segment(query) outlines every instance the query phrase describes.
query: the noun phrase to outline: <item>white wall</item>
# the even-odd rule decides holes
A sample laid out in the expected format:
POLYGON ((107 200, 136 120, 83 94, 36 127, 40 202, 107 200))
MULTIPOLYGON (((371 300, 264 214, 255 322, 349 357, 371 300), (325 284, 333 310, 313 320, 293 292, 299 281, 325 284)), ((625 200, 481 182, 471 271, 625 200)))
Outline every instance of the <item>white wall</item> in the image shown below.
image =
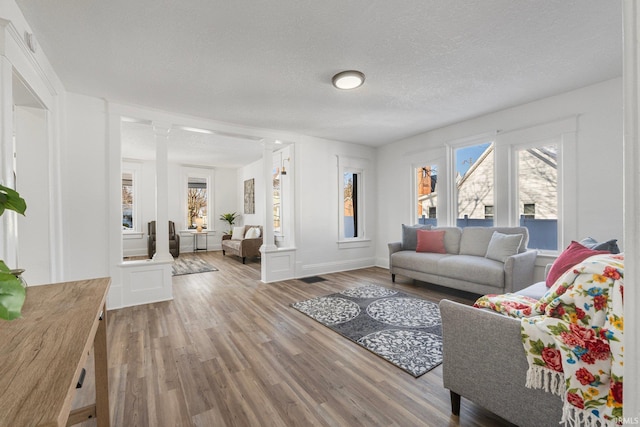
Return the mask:
POLYGON ((263 161, 259 160, 239 169, 237 173, 236 200, 236 205, 232 210, 241 215, 235 222, 234 226, 245 225, 265 225, 265 183, 263 169, 263 161), (254 178, 255 199, 255 210, 253 214, 245 213, 244 208, 244 182, 254 178))
POLYGON ((295 144, 295 175, 288 178, 294 180, 296 212, 296 240, 295 245, 298 249, 296 256, 296 276, 302 277, 336 271, 354 269, 375 264, 375 249, 377 217, 376 162, 376 152, 374 148, 353 144, 310 138, 303 138, 295 144), (340 202, 343 197, 342 182, 338 170, 338 157, 356 159, 367 165, 365 172, 364 214, 365 218, 365 241, 349 244, 340 244, 339 225, 343 219, 340 202))
POLYGON ((50 242, 50 193, 49 156, 47 140, 47 111, 40 108, 22 107, 16 106, 14 111, 15 115, 16 158, 17 190, 27 202, 26 216, 18 216, 18 267, 26 270, 23 276, 29 285, 51 283, 52 279, 51 271, 50 242))
MULTIPOLYGON (((411 200, 412 186, 411 164, 425 152, 430 151, 434 157, 444 156, 444 146, 446 142, 494 131, 507 132, 577 115, 577 150, 575 154, 577 164, 576 189, 569 189, 575 194, 577 217, 563 219, 575 225, 576 233, 567 238, 578 240, 587 236, 600 240, 616 238, 624 248, 622 190, 623 175, 622 166, 622 79, 615 79, 591 86, 501 111, 425 133, 381 147, 378 151, 378 188, 379 238, 376 243, 377 264, 381 266, 388 266, 388 256, 387 243, 401 240, 401 223, 410 223, 412 208, 411 200)), ((444 183, 444 177, 439 177, 439 187, 444 183)))
POLYGON ((76 94, 68 93, 65 106, 66 116, 66 138, 62 141, 61 162, 61 184, 62 192, 65 280, 77 280, 109 276, 108 257, 108 214, 109 210, 107 177, 108 165, 105 101, 76 94))

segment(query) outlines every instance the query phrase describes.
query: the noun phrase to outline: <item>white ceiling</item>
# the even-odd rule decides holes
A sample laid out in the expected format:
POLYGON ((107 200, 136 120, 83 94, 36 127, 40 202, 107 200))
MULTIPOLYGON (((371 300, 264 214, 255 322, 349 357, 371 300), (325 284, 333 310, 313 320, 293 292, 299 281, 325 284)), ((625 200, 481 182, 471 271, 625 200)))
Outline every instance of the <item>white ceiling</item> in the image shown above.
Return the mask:
POLYGON ((147 0, 16 0, 67 91, 245 126, 282 130, 319 137, 377 146, 442 126, 622 75, 621 1, 611 0, 298 0, 191 0, 187 1, 147 0), (344 69, 357 69, 367 74, 365 85, 353 91, 338 91, 331 86, 331 76, 344 69))

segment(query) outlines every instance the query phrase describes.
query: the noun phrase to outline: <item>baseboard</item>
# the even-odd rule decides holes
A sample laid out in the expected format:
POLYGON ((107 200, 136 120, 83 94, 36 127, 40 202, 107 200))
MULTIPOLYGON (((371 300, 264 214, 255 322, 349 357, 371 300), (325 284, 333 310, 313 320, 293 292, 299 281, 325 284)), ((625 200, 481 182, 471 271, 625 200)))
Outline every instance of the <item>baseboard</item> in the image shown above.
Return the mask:
POLYGON ((353 270, 375 266, 374 258, 362 258, 360 259, 349 260, 343 261, 303 265, 299 264, 296 269, 297 272, 296 277, 305 277, 339 272, 353 270))

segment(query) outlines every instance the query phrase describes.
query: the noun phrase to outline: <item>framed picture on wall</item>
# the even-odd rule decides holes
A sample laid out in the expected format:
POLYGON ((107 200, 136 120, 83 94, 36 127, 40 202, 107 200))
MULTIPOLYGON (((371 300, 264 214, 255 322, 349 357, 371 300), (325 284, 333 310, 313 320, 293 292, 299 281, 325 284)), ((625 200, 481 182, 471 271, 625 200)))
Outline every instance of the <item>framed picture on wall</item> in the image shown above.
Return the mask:
POLYGON ((244 180, 244 214, 255 214, 255 186, 254 179, 244 180))

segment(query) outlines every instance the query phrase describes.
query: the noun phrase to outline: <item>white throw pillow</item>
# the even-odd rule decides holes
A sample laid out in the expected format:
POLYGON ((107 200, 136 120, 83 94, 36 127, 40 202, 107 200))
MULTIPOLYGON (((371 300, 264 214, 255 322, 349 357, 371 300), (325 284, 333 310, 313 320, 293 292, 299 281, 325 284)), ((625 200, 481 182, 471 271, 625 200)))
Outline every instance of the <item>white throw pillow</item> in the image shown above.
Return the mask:
POLYGON ((523 239, 523 234, 512 234, 512 235, 500 233, 496 231, 493 234, 489 243, 485 257, 496 261, 505 262, 506 258, 507 258, 518 253, 518 249, 523 239))
POLYGON ((242 240, 244 237, 244 226, 241 226, 237 227, 233 227, 233 230, 231 239, 234 240, 242 240))
POLYGON ((245 238, 248 239, 258 238, 259 236, 259 229, 255 227, 252 227, 248 229, 245 235, 245 238))

